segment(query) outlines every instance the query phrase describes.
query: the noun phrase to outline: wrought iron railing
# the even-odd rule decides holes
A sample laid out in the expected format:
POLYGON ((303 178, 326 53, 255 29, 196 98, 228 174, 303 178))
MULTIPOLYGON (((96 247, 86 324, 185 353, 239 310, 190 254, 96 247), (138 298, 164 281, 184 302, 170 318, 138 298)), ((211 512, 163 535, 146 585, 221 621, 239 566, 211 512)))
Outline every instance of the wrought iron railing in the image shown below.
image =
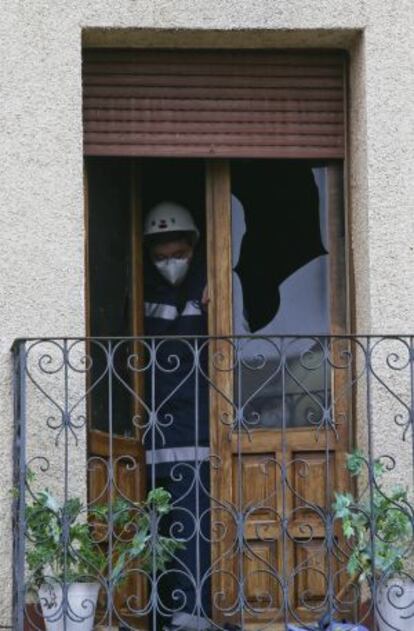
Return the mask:
POLYGON ((14 629, 138 628, 143 629, 181 628, 340 629, 343 620, 375 629, 403 631, 414 628, 414 582, 412 576, 413 515, 413 483, 414 339, 408 336, 315 336, 212 338, 19 339, 13 346, 15 366, 14 629))

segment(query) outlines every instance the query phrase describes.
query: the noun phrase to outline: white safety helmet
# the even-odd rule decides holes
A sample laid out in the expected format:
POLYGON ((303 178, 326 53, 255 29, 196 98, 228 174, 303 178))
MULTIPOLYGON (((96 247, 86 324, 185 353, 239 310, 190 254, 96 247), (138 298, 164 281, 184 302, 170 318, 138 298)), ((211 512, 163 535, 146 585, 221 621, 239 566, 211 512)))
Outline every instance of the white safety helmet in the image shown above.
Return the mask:
POLYGON ((156 205, 149 211, 145 220, 144 231, 144 236, 147 236, 172 232, 194 232, 196 241, 199 237, 199 231, 189 210, 183 206, 169 201, 165 201, 156 205))

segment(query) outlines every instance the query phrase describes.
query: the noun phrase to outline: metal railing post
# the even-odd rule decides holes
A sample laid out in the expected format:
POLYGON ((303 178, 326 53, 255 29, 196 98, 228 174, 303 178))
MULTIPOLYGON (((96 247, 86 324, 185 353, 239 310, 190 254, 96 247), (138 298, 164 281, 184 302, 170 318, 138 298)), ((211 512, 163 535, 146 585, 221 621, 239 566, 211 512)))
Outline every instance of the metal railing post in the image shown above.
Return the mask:
POLYGON ((24 626, 25 586, 25 542, 26 516, 25 495, 26 473, 26 383, 25 378, 26 364, 25 345, 24 341, 19 341, 14 347, 14 365, 13 378, 14 400, 14 485, 13 528, 14 543, 13 574, 13 624, 16 631, 23 631, 24 626))

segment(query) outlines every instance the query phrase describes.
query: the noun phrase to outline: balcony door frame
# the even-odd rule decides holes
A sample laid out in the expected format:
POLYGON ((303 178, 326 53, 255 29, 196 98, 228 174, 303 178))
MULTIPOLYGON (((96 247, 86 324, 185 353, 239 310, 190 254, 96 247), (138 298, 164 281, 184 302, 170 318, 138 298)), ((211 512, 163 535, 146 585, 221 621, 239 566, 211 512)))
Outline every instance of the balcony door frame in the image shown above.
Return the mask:
MULTIPOLYGON (((221 344, 226 344, 225 351, 228 355, 228 344, 219 338, 232 336, 233 330, 231 198, 230 161, 225 159, 205 159, 205 193, 207 258, 209 295, 209 336, 217 338, 211 345, 211 351, 220 353, 221 344)), ((209 376, 221 394, 211 388, 210 405, 210 452, 221 459, 220 469, 211 468, 211 496, 225 502, 236 503, 233 486, 230 482, 233 478, 233 459, 238 450, 244 450, 247 441, 237 444, 237 437, 229 444, 228 428, 218 420, 231 411, 224 401, 233 399, 233 375, 231 371, 216 370, 212 365, 209 376)), ((342 164, 337 162, 330 165, 331 175, 328 192, 328 207, 339 209, 329 217, 328 231, 330 270, 330 310, 332 335, 345 335, 348 329, 348 317, 346 299, 347 274, 345 260, 346 252, 344 211, 339 201, 342 193, 342 164)), ((131 294, 132 336, 137 337, 143 334, 143 296, 142 217, 140 159, 132 158, 130 164, 131 259, 133 268, 131 294)), ((90 429, 88 433, 88 453, 106 459, 110 452, 118 456, 122 454, 133 457, 144 463, 145 457, 136 428, 135 438, 113 437, 111 444, 102 432, 90 429)), ((234 570, 233 564, 221 561, 233 534, 229 527, 228 536, 212 544, 212 565, 220 569, 212 575, 212 593, 219 593, 226 589, 225 574, 234 570)), ((305 429, 289 430, 292 439, 305 450, 311 448, 305 429)), ((350 443, 349 427, 342 426, 338 429, 343 449, 336 466, 338 472, 344 454, 350 443)), ((144 465, 133 483, 136 489, 136 501, 143 499, 145 492, 144 465)), ((136 372, 134 378, 133 388, 139 395, 143 393, 142 373, 136 372)), ((88 272, 86 278, 86 316, 89 336, 90 310, 88 279, 88 272)), ((85 174, 85 228, 88 235, 88 186, 85 174)), ((230 621, 217 608, 213 613, 215 622, 219 624, 230 621)), ((95 481, 89 480, 89 497, 99 496, 99 489, 94 487, 95 481)), ((137 587, 144 603, 148 589, 142 580, 137 587)), ((215 510, 214 521, 226 520, 226 515, 215 510)), ((348 402, 343 402, 343 414, 348 417, 350 411, 348 402)), ((335 378, 334 389, 339 389, 344 386, 335 378)), ((139 406, 135 401, 133 414, 140 414, 139 406)), ((346 488, 346 481, 344 475, 340 479, 341 486, 346 488)), ((86 267, 88 270, 88 248, 86 247, 86 267)), ((323 448, 328 449, 335 448, 327 442, 323 448)), ((239 622, 241 617, 234 615, 233 622, 239 622)), ((125 484, 131 489, 131 480, 125 480, 125 484)), ((144 618, 139 628, 146 628, 144 618)), ((258 441, 263 443, 263 437, 258 436, 258 441)), ((122 479, 116 482, 122 488, 122 479)))

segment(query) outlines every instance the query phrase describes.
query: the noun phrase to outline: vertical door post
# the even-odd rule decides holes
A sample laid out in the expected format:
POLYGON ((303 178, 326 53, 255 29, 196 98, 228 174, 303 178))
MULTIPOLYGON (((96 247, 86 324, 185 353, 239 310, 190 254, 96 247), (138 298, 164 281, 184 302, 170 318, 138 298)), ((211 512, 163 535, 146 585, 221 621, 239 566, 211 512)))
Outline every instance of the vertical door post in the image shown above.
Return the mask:
POLYGON ((209 336, 211 336, 209 351, 209 377, 211 381, 210 396, 210 431, 211 525, 212 600, 214 605, 213 618, 217 624, 222 624, 224 615, 223 610, 235 600, 236 590, 232 553, 235 525, 232 510, 234 506, 232 476, 231 421, 234 411, 232 403, 233 399, 233 342, 229 337, 232 333, 231 192, 229 162, 224 160, 207 161, 206 185, 207 243, 208 284, 209 300, 209 336), (216 600, 221 593, 222 607, 216 600))

